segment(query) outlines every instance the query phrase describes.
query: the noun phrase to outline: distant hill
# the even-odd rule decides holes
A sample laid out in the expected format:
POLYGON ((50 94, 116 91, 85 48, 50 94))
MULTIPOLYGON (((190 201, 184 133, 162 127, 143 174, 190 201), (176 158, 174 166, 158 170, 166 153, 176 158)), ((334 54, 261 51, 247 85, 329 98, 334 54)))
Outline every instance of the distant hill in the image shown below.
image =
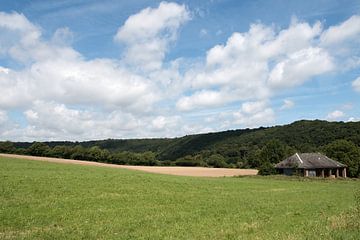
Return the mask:
MULTIPOLYGON (((248 149, 261 148, 268 142, 275 139, 298 151, 303 152, 313 151, 320 147, 339 139, 350 140, 358 146, 360 146, 360 122, 330 122, 318 120, 301 120, 287 125, 264 128, 231 130, 220 132, 192 135, 176 138, 133 139, 113 139, 79 142, 58 141, 50 142, 44 142, 50 147, 61 145, 71 146, 80 145, 87 148, 94 146, 98 146, 111 152, 126 151, 138 153, 149 151, 156 153, 158 160, 174 160, 189 155, 193 155, 205 151, 209 151, 216 152, 224 156, 233 155, 244 155, 248 149)), ((15 142, 14 146, 26 148, 33 143, 25 142, 15 142)))
POLYGON ((242 168, 257 168, 261 174, 270 174, 275 173, 274 164, 297 152, 321 152, 348 166, 349 170, 349 176, 360 177, 360 122, 331 122, 316 120, 301 120, 287 125, 264 128, 231 130, 211 133, 190 135, 176 138, 130 139, 113 139, 76 142, 64 141, 42 142, 0 142, 0 152, 71 159, 77 159, 118 164, 138 165, 183 166, 221 167, 242 168))

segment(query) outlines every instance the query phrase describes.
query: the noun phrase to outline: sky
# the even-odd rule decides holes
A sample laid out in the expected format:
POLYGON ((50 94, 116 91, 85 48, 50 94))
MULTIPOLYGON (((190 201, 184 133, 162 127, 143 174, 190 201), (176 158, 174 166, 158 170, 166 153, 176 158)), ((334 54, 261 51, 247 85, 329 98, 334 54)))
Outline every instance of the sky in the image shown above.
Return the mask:
POLYGON ((360 121, 360 1, 316 0, 312 1, 264 0, 161 1, 143 0, 130 1, 60 0, 1 0, 0 5, 0 140, 25 141, 69 140, 76 141, 113 138, 141 138, 174 137, 191 134, 265 126, 281 125, 304 119, 318 119, 332 121, 360 121))

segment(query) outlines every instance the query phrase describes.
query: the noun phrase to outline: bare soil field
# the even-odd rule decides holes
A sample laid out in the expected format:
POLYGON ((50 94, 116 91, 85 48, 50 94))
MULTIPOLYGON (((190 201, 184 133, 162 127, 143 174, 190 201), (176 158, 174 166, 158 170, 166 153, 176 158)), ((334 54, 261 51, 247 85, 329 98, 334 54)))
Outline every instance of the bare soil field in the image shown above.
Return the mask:
POLYGON ((64 159, 56 158, 40 157, 20 155, 8 154, 0 154, 3 157, 23 159, 30 160, 43 161, 57 163, 73 164, 106 167, 119 168, 143 171, 153 173, 166 174, 184 176, 210 177, 217 177, 247 175, 256 175, 259 170, 251 169, 242 169, 220 168, 191 167, 178 167, 148 166, 137 166, 121 165, 101 163, 95 162, 76 160, 64 159))

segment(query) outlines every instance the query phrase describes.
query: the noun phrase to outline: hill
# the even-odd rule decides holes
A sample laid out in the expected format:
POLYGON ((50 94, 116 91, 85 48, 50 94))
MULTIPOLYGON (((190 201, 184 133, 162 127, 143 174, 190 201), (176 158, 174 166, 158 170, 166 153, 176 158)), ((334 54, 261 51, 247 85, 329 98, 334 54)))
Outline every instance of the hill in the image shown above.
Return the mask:
MULTIPOLYGON (((360 122, 331 122, 316 120, 302 120, 286 125, 263 128, 231 130, 227 131, 192 135, 176 138, 140 139, 113 139, 79 142, 45 142, 51 149, 61 145, 63 150, 57 148, 58 152, 65 151, 69 152, 58 157, 94 160, 85 153, 74 155, 74 151, 86 151, 86 149, 100 150, 106 150, 109 154, 113 154, 111 162, 128 164, 161 165, 210 166, 221 167, 259 167, 265 162, 274 163, 295 152, 324 152, 328 154, 326 146, 340 140, 344 140, 360 149, 360 122)), ((24 153, 35 143, 23 142, 14 142, 13 146, 24 153)), ((41 155, 37 151, 33 151, 32 155, 41 155)), ((58 156, 53 154, 50 156, 58 156)))

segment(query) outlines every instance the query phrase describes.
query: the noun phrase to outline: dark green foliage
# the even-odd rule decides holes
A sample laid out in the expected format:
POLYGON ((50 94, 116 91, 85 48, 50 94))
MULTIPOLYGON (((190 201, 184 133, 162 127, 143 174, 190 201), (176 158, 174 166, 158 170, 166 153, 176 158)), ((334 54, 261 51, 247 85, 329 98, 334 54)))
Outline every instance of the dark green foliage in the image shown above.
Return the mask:
POLYGON ((175 161, 175 165, 180 166, 206 166, 206 164, 203 160, 202 157, 197 156, 193 157, 194 156, 187 155, 187 156, 180 158, 175 161))
POLYGON ((275 165, 267 161, 263 163, 259 168, 258 175, 271 175, 276 174, 276 170, 274 166, 275 165))
POLYGON ((103 150, 99 147, 98 146, 94 146, 87 150, 87 154, 86 158, 91 161, 102 162, 107 162, 109 158, 109 154, 110 154, 108 150, 103 150))
POLYGON ((351 177, 360 177, 360 148, 356 146, 353 142, 345 140, 337 140, 325 146, 323 149, 326 155, 333 159, 345 164, 348 166, 348 175, 351 177))
POLYGON ((210 166, 212 166, 216 168, 224 168, 228 166, 226 162, 225 163, 225 159, 222 155, 218 154, 214 154, 210 156, 207 160, 207 164, 210 166))
POLYGON ((360 150, 355 150, 349 155, 336 152, 332 152, 331 148, 339 149, 338 146, 328 145, 335 141, 345 140, 354 145, 342 151, 348 152, 353 148, 360 149, 360 122, 330 122, 317 120, 313 121, 301 120, 288 125, 254 129, 232 130, 221 132, 185 136, 180 138, 115 140, 111 139, 97 141, 77 142, 47 142, 39 144, 31 143, 13 143, 15 150, 9 142, 0 142, 0 152, 25 154, 106 162, 117 164, 146 165, 170 165, 224 167, 257 168, 268 163, 276 163, 297 152, 314 152, 323 151, 328 155, 350 166, 350 176, 359 176, 359 160, 355 152, 360 150))
POLYGON ((286 156, 285 145, 283 144, 279 141, 274 139, 266 143, 260 153, 260 158, 263 162, 264 161, 271 163, 277 163, 281 161, 286 158, 286 156))
POLYGON ((9 141, 4 141, 6 142, 0 142, 0 152, 3 153, 11 153, 15 152, 16 149, 13 143, 9 141))
POLYGON ((44 143, 39 142, 35 142, 27 149, 27 153, 30 155, 37 156, 45 156, 49 155, 50 149, 50 147, 44 143))
POLYGON ((71 159, 80 160, 86 160, 86 149, 80 145, 78 145, 74 147, 72 151, 73 152, 70 157, 71 159))
POLYGON ((63 145, 58 145, 54 147, 53 147, 51 151, 50 150, 50 154, 52 157, 63 158, 69 159, 73 153, 74 152, 72 147, 63 145))

